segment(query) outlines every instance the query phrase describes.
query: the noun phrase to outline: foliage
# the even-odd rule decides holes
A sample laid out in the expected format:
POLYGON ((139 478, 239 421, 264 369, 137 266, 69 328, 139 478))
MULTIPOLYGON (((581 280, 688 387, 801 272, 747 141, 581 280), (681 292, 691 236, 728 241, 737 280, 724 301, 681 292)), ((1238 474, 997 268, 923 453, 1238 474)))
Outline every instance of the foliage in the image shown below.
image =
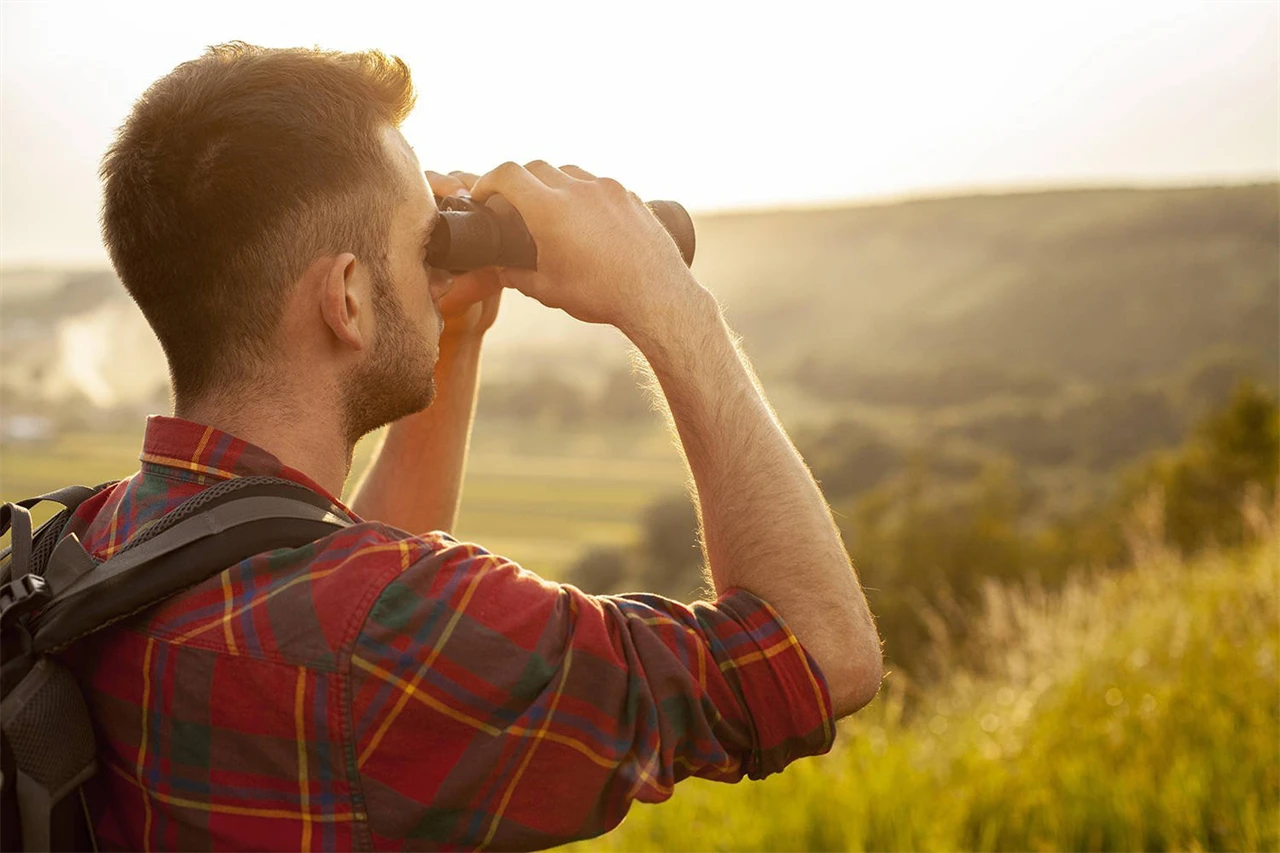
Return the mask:
POLYGON ((1173 544, 1187 553, 1208 544, 1235 544, 1244 539, 1244 522, 1238 510, 1252 488, 1257 491, 1256 499, 1264 506, 1276 500, 1277 472, 1280 467, 1280 412, 1275 395, 1249 382, 1241 383, 1226 408, 1206 418, 1186 445, 1175 452, 1162 454, 1136 474, 1127 488, 1130 493, 1156 490, 1163 502, 1162 524, 1173 544))
POLYGON ((699 579, 703 556, 697 542, 697 513, 687 494, 666 496, 647 507, 642 517, 642 539, 638 550, 645 569, 643 575, 644 589, 652 591, 663 591, 670 596, 683 600, 690 599, 699 579))
MULTIPOLYGON (((1255 503, 1266 507, 1275 503, 1280 441, 1275 393, 1245 381, 1223 409, 1207 417, 1183 446, 1136 465, 1116 481, 1109 499, 1058 515, 1036 514, 1038 497, 1010 463, 989 463, 964 482, 951 478, 946 453, 919 451, 908 455, 904 471, 891 477, 899 453, 873 432, 849 423, 801 433, 813 465, 836 509, 836 517, 869 596, 890 663, 921 679, 940 676, 930 668, 927 651, 939 643, 963 647, 984 588, 991 581, 1041 584, 1055 589, 1080 566, 1115 567, 1130 557, 1132 529, 1125 524, 1153 493, 1164 496, 1154 526, 1185 554, 1212 543, 1227 545, 1242 542, 1246 533, 1240 509, 1253 488, 1255 503)), ((658 498, 643 512, 640 541, 632 547, 596 548, 571 569, 567 577, 588 591, 600 593, 642 589, 686 600, 694 594, 699 578, 700 554, 695 545, 695 514, 684 494, 658 498)))
POLYGON ((604 837, 562 849, 589 850, 1274 850, 1280 847, 1280 574, 1273 528, 1263 542, 1243 550, 1203 557, 1186 565, 1168 552, 1126 570, 1072 581, 1055 595, 992 583, 970 641, 987 656, 985 673, 954 664, 945 682, 921 689, 893 671, 873 705, 840 724, 836 747, 825 757, 804 760, 766 781, 730 786, 697 780, 682 783, 668 804, 634 807, 620 828, 604 837))
POLYGON ((553 372, 545 370, 518 382, 487 383, 479 404, 477 416, 486 418, 501 417, 526 423, 552 427, 581 423, 588 410, 588 402, 581 388, 553 372))
POLYGON ((919 674, 925 650, 936 641, 958 642, 963 638, 985 578, 1014 580, 1025 570, 1029 547, 1018 527, 1023 497, 1007 468, 989 468, 965 492, 946 501, 930 491, 928 464, 917 459, 904 478, 857 501, 842 526, 885 643, 886 658, 919 674))
POLYGON ((902 462, 902 452, 876 431, 849 419, 842 419, 820 428, 803 428, 797 431, 794 440, 803 457, 819 482, 828 501, 867 491, 875 486, 891 473, 899 468, 902 462))
POLYGON ((697 513, 688 495, 678 493, 661 496, 648 505, 641 514, 639 541, 629 547, 596 547, 587 552, 567 571, 566 579, 588 592, 599 594, 639 591, 652 592, 682 601, 693 600, 701 595, 703 556, 697 541, 697 513))
POLYGON ((927 465, 917 464, 904 476, 854 501, 842 524, 856 562, 864 571, 870 601, 886 643, 887 657, 923 677, 922 650, 939 639, 955 643, 964 640, 973 604, 988 579, 1033 581, 1053 586, 1063 582, 1077 566, 1117 566, 1132 549, 1125 523, 1154 493, 1160 501, 1155 526, 1175 547, 1188 554, 1208 544, 1234 545, 1246 538, 1241 508, 1249 497, 1259 506, 1274 505, 1280 456, 1280 432, 1276 394, 1245 381, 1224 409, 1207 417, 1184 445, 1137 464, 1119 480, 1110 500, 1035 525, 1029 513, 1031 497, 1009 468, 991 467, 965 490, 939 490, 927 465))
POLYGON ((1014 371, 997 365, 952 361, 936 366, 871 370, 853 362, 829 361, 808 357, 795 372, 793 379, 797 386, 815 397, 855 401, 874 405, 905 406, 929 409, 973 403, 1003 396, 1040 400, 1051 398, 1062 391, 1062 381, 1047 372, 1014 371))
POLYGON ((1180 413, 1163 388, 1122 386, 1094 392, 1050 412, 1034 404, 1000 411, 991 416, 974 420, 957 428, 955 433, 1002 451, 1021 464, 1036 466, 1078 466, 1104 472, 1121 463, 1129 462, 1152 450, 1176 444, 1183 437, 1184 427, 1180 413))
POLYGON ((580 427, 587 424, 602 425, 643 423, 656 417, 647 397, 637 385, 636 379, 628 368, 617 368, 606 372, 596 388, 592 383, 572 380, 553 369, 544 367, 529 375, 500 382, 486 382, 480 400, 477 417, 485 420, 499 419, 554 428, 563 427, 580 427))

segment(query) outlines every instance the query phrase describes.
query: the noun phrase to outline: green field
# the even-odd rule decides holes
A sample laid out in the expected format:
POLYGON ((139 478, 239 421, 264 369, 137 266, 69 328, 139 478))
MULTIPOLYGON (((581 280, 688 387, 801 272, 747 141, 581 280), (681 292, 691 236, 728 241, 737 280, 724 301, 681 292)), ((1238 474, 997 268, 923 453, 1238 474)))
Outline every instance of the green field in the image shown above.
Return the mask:
POLYGON ((503 424, 478 423, 469 458, 457 535, 480 544, 550 578, 559 577, 587 548, 604 545, 627 546, 636 542, 642 509, 658 497, 683 489, 684 465, 663 434, 646 429, 585 430, 548 434, 503 424))
MULTIPOLYGON (((551 578, 559 577, 589 546, 626 546, 635 542, 641 510, 657 497, 682 489, 683 465, 662 432, 648 428, 555 432, 484 423, 477 425, 472 444, 457 534, 551 578)), ((8 501, 36 495, 70 483, 93 484, 129 476, 137 470, 142 428, 134 433, 66 432, 47 444, 0 444, 0 500, 8 501)), ((372 444, 367 440, 357 447, 348 491, 368 462, 372 444)))

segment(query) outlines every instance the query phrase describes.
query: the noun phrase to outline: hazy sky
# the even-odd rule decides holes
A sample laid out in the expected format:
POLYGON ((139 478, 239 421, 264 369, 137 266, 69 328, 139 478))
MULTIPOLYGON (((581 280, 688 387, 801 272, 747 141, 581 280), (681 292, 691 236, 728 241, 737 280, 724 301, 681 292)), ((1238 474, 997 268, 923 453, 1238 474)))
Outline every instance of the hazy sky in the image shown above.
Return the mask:
POLYGON ((420 91, 419 107, 403 129, 427 168, 485 170, 506 159, 569 162, 618 178, 647 198, 674 198, 700 209, 1040 185, 1235 181, 1278 176, 1280 165, 1280 6, 1275 2, 938 4, 639 2, 634 3, 452 2, 232 3, 0 2, 0 264, 105 262, 98 231, 98 160, 133 101, 152 81, 213 43, 237 39, 274 46, 313 45, 342 49, 381 48, 408 61, 420 91))

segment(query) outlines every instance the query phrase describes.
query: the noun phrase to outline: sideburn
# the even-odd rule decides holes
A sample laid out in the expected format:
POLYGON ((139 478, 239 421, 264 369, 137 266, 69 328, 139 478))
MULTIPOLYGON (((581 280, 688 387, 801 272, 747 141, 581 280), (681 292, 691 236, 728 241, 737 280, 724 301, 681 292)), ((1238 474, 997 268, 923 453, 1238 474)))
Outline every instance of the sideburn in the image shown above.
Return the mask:
POLYGON ((434 375, 435 358, 420 332, 407 315, 388 276, 379 270, 374 279, 373 303, 377 326, 373 345, 361 364, 351 369, 344 380, 344 421, 348 443, 353 446, 364 435, 394 421, 427 408, 435 398, 436 390, 434 375))

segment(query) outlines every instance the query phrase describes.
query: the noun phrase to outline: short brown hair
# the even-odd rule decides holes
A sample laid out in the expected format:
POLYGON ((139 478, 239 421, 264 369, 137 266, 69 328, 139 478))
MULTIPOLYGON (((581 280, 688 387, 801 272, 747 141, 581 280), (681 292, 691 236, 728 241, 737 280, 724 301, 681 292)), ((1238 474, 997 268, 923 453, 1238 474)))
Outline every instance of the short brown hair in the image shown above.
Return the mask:
POLYGON ((377 270, 385 270, 387 242, 394 205, 400 191, 379 140, 382 127, 398 127, 416 101, 409 70, 403 60, 374 51, 347 53, 314 49, 271 49, 235 42, 214 47, 155 82, 139 99, 103 159, 100 172, 104 185, 102 233, 118 276, 155 331, 166 354, 176 400, 190 402, 239 382, 251 381, 264 364, 291 285, 318 256, 350 251, 377 270))

